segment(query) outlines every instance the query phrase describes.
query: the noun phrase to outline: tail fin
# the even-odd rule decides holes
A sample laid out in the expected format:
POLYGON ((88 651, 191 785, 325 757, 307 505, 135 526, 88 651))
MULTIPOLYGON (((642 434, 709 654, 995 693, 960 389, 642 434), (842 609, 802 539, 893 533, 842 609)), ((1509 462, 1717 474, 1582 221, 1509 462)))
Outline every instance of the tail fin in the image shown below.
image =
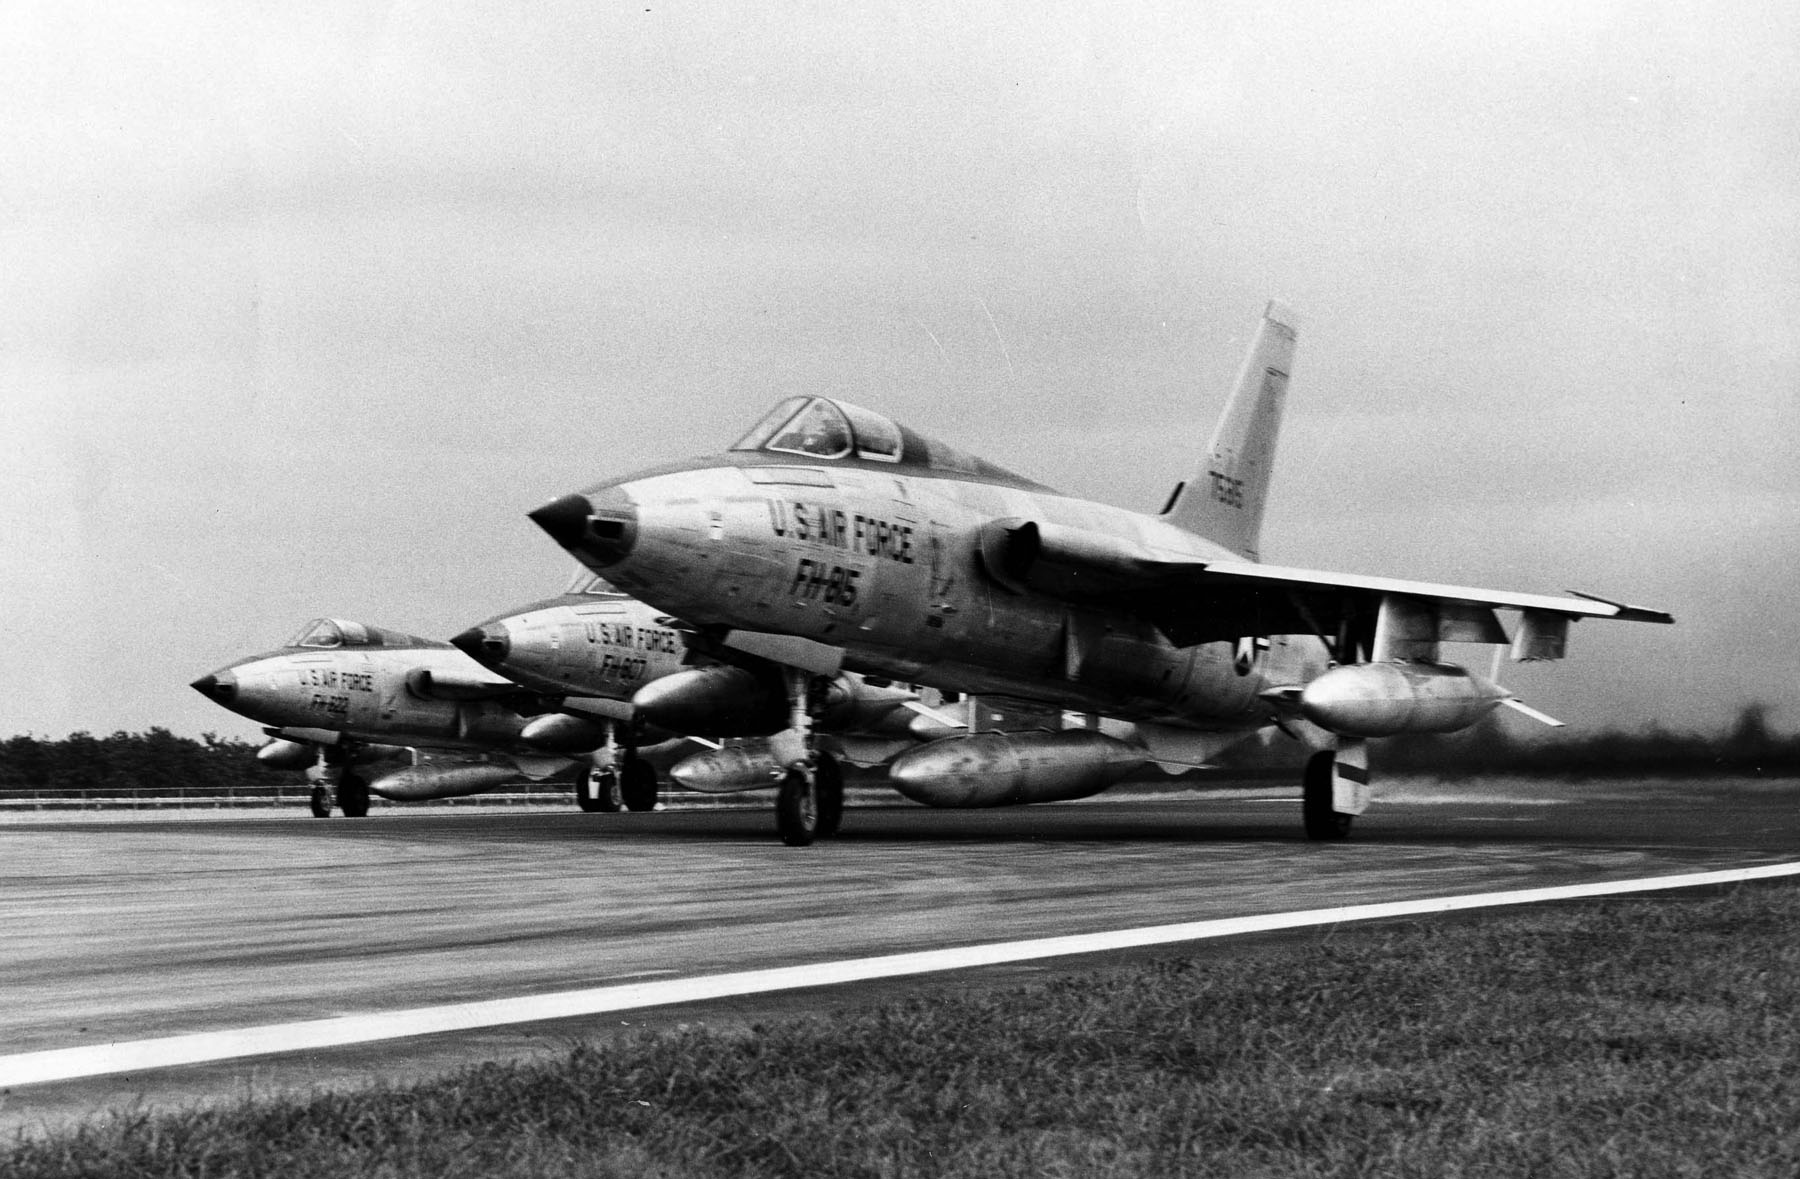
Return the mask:
POLYGON ((1252 559, 1258 559, 1259 537, 1296 340, 1296 317, 1278 301, 1269 303, 1199 469, 1173 492, 1161 518, 1252 559))

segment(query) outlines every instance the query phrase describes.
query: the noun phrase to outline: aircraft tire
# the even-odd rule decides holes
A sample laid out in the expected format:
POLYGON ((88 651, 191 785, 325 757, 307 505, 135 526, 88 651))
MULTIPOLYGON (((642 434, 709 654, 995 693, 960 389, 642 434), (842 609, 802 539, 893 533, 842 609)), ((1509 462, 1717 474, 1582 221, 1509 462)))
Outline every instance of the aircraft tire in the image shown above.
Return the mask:
POLYGON ((783 779, 778 794, 776 811, 778 832, 784 844, 791 847, 809 846, 820 833, 820 804, 815 776, 812 770, 798 768, 789 770, 783 779))
POLYGON ((344 816, 352 818, 367 817, 370 805, 370 793, 366 780, 348 770, 343 770, 340 775, 336 791, 338 804, 344 816))
POLYGON ((615 813, 623 809, 622 792, 618 773, 613 770, 584 769, 576 781, 576 799, 579 809, 585 813, 615 813))
POLYGON ((310 790, 309 804, 312 815, 316 818, 329 818, 331 814, 332 804, 329 790, 324 785, 316 785, 310 790))
POLYGON ((634 812, 645 812, 654 810, 658 801, 658 785, 656 772, 650 764, 636 757, 626 759, 622 769, 620 790, 625 807, 634 812))
POLYGON ((844 791, 843 772, 837 761, 828 754, 819 753, 815 773, 815 785, 817 793, 818 821, 818 836, 827 838, 836 835, 841 827, 844 808, 844 791))
POLYGON ((1303 778, 1303 823, 1307 839, 1315 841, 1341 841, 1348 837, 1354 816, 1334 811, 1332 786, 1334 751, 1327 750, 1313 754, 1306 763, 1303 778))

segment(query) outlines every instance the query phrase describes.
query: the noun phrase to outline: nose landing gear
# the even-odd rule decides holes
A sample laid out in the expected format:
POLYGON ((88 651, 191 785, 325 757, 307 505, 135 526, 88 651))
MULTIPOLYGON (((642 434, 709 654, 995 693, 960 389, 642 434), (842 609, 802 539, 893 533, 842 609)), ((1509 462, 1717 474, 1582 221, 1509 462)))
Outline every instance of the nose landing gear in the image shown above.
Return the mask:
POLYGON ((576 799, 578 807, 585 813, 614 813, 624 810, 639 812, 655 810, 659 797, 658 780, 654 767, 638 756, 635 745, 629 743, 622 745, 616 740, 615 727, 610 721, 606 726, 606 743, 593 755, 594 765, 582 771, 576 781, 576 799))
POLYGON ((783 673, 789 708, 789 728, 770 739, 770 747, 779 762, 787 767, 781 781, 776 806, 777 831, 785 845, 795 847, 809 846, 818 838, 834 836, 841 826, 844 801, 843 772, 834 758, 814 747, 812 732, 812 712, 814 704, 811 676, 803 669, 784 666, 783 673))

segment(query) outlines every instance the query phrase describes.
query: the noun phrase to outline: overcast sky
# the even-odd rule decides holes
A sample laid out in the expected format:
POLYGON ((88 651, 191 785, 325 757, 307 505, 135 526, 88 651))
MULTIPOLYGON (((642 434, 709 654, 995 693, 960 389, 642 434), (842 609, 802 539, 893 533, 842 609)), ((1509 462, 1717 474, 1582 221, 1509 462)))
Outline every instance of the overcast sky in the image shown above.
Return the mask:
POLYGON ((1301 313, 1300 347, 1263 555, 1276 562, 1543 592, 1575 587, 1676 612, 1678 628, 1583 623, 1565 663, 1513 676, 1529 701, 1578 725, 1712 726, 1755 698, 1794 728, 1800 563, 1800 10, 1790 3, 1167 3, 627 4, 62 4, 0 7, 0 323, 0 733, 170 729, 254 737, 257 730, 185 685, 327 613, 440 636, 560 587, 567 559, 523 514, 549 498, 652 461, 722 448, 778 396, 822 392, 863 403, 1066 491, 1153 511, 1196 458, 1265 300, 1282 297, 1301 313))

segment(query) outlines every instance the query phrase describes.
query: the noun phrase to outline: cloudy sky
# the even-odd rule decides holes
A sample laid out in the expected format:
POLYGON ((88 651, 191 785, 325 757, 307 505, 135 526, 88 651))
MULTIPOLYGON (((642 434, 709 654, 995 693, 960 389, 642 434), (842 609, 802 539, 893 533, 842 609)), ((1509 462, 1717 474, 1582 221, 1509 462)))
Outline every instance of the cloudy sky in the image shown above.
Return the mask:
POLYGON ((1677 629, 1584 623, 1564 665, 1523 669, 1512 682, 1536 705, 1582 725, 1713 726, 1752 698, 1778 703, 1777 723, 1800 728, 1794 608, 1800 589, 1800 15, 1791 3, 1065 3, 968 4, 404 3, 74 5, 26 0, 0 9, 0 409, 0 732, 257 731, 185 687, 196 675, 280 641, 310 616, 329 613, 441 636, 559 586, 567 560, 523 515, 546 499, 647 462, 723 447, 777 396, 814 391, 858 400, 1064 490, 1152 511, 1196 456, 1264 301, 1280 296, 1302 314, 1301 344, 1264 550, 1269 561, 1530 590, 1578 588, 1675 611, 1677 629))

